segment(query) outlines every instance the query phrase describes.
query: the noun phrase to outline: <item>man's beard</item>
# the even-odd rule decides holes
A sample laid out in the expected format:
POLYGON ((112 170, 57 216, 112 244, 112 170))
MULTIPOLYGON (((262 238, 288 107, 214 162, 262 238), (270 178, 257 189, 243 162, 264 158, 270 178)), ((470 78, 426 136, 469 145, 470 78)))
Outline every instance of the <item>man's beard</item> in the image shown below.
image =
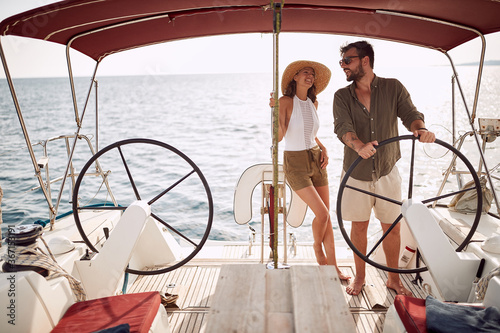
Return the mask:
POLYGON ((361 64, 361 62, 357 68, 356 67, 357 71, 355 72, 351 70, 351 74, 346 78, 348 82, 353 81, 358 81, 366 74, 363 69, 361 64))

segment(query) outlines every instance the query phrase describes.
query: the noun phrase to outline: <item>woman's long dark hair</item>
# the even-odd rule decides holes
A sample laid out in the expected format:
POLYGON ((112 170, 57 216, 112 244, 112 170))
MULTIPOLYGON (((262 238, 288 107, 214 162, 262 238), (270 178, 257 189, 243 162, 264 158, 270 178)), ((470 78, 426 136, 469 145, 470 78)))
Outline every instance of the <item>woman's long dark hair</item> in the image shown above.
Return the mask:
MULTIPOLYGON (((296 81, 292 79, 288 85, 285 90, 284 95, 293 98, 296 94, 296 90, 297 88, 296 81)), ((313 103, 315 103, 317 97, 316 96, 316 87, 314 84, 312 87, 308 89, 307 96, 308 97, 310 98, 313 103)))

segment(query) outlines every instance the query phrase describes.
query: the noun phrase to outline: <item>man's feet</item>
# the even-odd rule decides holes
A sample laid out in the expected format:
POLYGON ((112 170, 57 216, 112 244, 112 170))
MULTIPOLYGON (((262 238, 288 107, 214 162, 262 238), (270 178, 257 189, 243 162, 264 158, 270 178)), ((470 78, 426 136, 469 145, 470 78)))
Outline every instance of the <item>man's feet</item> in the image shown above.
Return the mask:
POLYGON ((405 288, 401 282, 402 281, 390 281, 388 280, 386 284, 387 288, 394 290, 397 294, 397 295, 412 296, 413 296, 412 292, 405 288))
POLYGON ((357 275, 349 284, 346 288, 347 295, 348 294, 353 296, 357 296, 362 290, 365 284, 365 283, 364 279, 359 278, 358 280, 357 275))

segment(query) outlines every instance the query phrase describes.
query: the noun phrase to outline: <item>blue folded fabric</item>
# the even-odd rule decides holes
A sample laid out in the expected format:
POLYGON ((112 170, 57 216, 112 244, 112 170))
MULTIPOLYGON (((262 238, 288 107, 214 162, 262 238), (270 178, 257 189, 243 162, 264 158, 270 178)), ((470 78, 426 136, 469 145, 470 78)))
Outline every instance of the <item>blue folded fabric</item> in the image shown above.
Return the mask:
POLYGON ((95 333, 130 333, 130 325, 128 324, 122 324, 117 326, 101 330, 94 332, 95 333))
POLYGON ((427 330, 431 332, 455 333, 468 332, 500 332, 500 312, 498 308, 492 306, 487 308, 460 305, 452 303, 445 303, 435 299, 431 296, 427 296, 426 301, 426 318, 427 330))

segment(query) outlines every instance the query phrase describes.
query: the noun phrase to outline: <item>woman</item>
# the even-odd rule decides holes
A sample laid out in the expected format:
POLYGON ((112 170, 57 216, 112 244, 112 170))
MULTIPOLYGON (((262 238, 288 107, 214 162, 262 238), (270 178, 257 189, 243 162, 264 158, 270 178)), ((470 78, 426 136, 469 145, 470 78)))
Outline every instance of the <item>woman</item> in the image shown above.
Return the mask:
MULTIPOLYGON (((327 67, 317 62, 300 60, 289 64, 283 74, 281 86, 283 95, 279 100, 279 142, 285 137, 284 164, 284 169, 287 180, 291 187, 315 214, 312 224, 314 242, 313 246, 317 262, 321 265, 335 265, 340 279, 345 280, 350 279, 337 268, 333 230, 329 210, 329 194, 328 177, 326 169, 328 162, 327 150, 316 136, 319 126, 319 119, 316 111, 319 104, 315 96, 325 89, 329 82, 331 73, 327 67)), ((271 107, 275 100, 271 99, 271 107)))

